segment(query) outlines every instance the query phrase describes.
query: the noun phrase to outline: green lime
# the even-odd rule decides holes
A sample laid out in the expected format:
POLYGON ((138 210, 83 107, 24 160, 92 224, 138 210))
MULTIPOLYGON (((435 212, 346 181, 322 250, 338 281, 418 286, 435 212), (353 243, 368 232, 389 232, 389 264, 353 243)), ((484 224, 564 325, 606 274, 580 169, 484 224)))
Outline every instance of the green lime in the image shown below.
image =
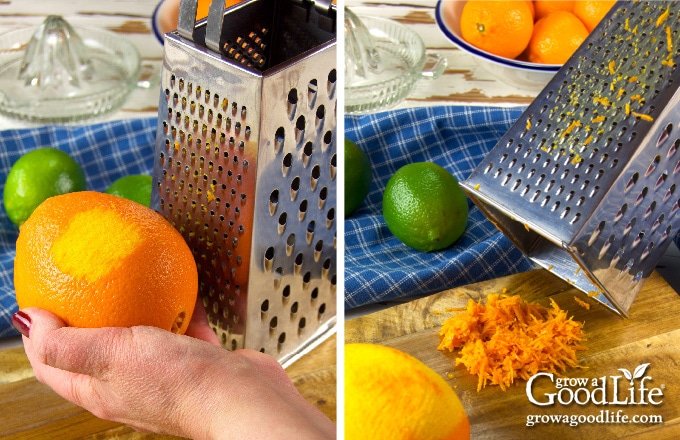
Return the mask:
POLYGON ((363 202, 369 191, 371 183, 371 164, 367 154, 362 150, 351 140, 345 139, 344 161, 345 183, 345 204, 344 209, 345 217, 350 216, 363 202))
POLYGON ((140 174, 124 176, 116 180, 107 188, 106 193, 114 195, 135 201, 148 207, 150 206, 152 183, 152 176, 140 174))
POLYGON ((46 147, 33 150, 21 156, 10 169, 5 184, 3 197, 4 205, 7 215, 15 225, 20 226, 32 213, 36 207, 49 197, 71 192, 82 191, 86 189, 85 175, 81 167, 66 153, 55 148, 46 147))
POLYGON ((460 187, 456 178, 441 166, 427 162, 419 162, 406 165, 397 170, 387 183, 383 196, 383 216, 388 227, 392 234, 405 244, 419 251, 427 252, 446 248, 451 245, 464 233, 467 224, 468 210, 467 197, 460 187))

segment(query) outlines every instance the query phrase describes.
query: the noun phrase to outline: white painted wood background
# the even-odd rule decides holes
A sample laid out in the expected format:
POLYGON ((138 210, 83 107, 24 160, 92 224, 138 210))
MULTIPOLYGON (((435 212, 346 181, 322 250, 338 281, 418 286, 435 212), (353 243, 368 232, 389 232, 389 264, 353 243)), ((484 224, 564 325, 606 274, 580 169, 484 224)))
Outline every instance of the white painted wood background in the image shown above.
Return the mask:
POLYGON ((509 106, 516 105, 527 105, 536 97, 536 92, 523 90, 502 83, 481 68, 473 57, 454 46, 439 29, 436 23, 434 10, 437 0, 406 0, 402 2, 381 2, 366 0, 345 0, 343 4, 359 16, 372 16, 390 19, 410 27, 421 37, 428 51, 438 53, 446 57, 449 66, 437 80, 420 80, 408 98, 395 108, 431 105, 460 104, 509 106))

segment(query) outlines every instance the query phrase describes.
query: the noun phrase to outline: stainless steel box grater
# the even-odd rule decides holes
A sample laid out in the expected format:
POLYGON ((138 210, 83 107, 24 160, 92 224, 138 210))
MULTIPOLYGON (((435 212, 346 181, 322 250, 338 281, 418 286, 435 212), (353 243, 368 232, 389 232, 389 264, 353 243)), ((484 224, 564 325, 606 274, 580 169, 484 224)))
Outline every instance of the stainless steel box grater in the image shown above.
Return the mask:
POLYGON ((644 282, 680 228, 679 206, 680 192, 680 70, 680 19, 677 4, 671 1, 624 2, 616 5, 462 185, 470 197, 500 229, 530 258, 618 313, 625 316, 644 282))
POLYGON ((165 39, 154 169, 152 205, 182 233, 193 252, 199 269, 199 290, 212 326, 226 349, 248 348, 270 353, 286 366, 334 331, 336 320, 336 143, 336 58, 335 5, 292 0, 248 0, 225 10, 223 1, 213 1, 207 19, 195 22, 197 1, 181 1, 178 29, 166 35, 165 39))

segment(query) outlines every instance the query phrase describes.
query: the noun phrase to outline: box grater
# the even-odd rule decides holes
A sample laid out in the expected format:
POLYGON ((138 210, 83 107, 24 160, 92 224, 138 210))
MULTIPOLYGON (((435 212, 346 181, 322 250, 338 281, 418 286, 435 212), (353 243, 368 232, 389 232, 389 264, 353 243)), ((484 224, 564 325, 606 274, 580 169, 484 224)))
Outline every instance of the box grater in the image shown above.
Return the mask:
POLYGON ((470 197, 496 226, 533 260, 624 317, 645 281, 680 228, 679 206, 680 192, 680 73, 677 68, 680 57, 680 20, 676 2, 625 2, 616 3, 608 14, 462 185, 470 197))
POLYGON ((199 271, 199 289, 211 326, 226 349, 249 348, 269 353, 286 366, 336 330, 336 143, 336 61, 335 6, 328 3, 291 0, 247 0, 225 10, 223 1, 213 1, 207 19, 195 21, 197 0, 181 0, 178 29, 165 36, 164 53, 155 154, 152 206, 178 229, 193 251, 199 271))

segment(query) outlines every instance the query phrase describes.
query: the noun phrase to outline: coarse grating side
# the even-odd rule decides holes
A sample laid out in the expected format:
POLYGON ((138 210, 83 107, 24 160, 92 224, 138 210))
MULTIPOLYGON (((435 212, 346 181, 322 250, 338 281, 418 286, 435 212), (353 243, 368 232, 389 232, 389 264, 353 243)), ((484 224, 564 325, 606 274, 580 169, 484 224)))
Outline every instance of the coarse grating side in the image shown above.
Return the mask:
POLYGON ((615 4, 608 14, 462 185, 470 197, 501 230, 530 258, 624 317, 642 286, 680 228, 679 204, 680 166, 680 74, 678 67, 680 56, 680 15, 673 1, 623 2, 615 4))
POLYGON ((208 18, 195 23, 196 1, 181 1, 179 29, 165 36, 152 200, 152 205, 183 234, 196 259, 199 272, 199 291, 211 324, 223 346, 229 349, 248 348, 270 353, 286 366, 335 330, 337 266, 336 249, 336 61, 334 7, 290 0, 248 0, 225 10, 219 0, 212 3, 208 18))

